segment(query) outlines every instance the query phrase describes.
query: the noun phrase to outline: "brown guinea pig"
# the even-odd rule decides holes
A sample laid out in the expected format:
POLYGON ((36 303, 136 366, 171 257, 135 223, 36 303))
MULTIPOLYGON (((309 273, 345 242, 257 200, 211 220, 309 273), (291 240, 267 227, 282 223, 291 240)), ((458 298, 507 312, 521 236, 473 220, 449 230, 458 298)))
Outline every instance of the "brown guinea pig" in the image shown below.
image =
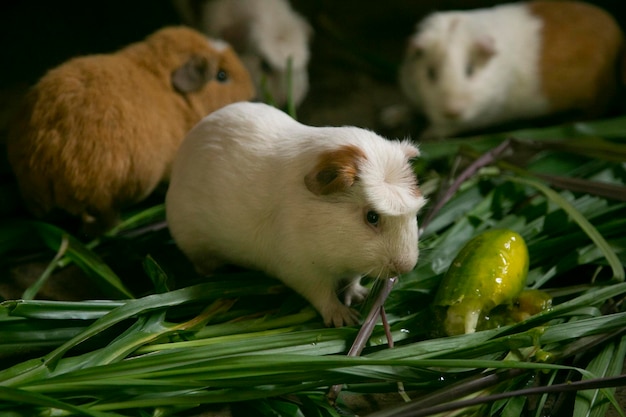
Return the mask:
POLYGON ((81 217, 84 231, 90 234, 97 234, 109 229, 118 222, 120 210, 147 197, 161 182, 168 180, 174 156, 186 132, 207 114, 232 102, 249 100, 256 94, 248 72, 229 45, 219 40, 210 40, 200 33, 186 27, 168 27, 154 33, 141 42, 134 43, 114 53, 75 58, 49 71, 26 95, 22 106, 9 128, 7 147, 8 158, 27 208, 39 218, 56 209, 81 217))

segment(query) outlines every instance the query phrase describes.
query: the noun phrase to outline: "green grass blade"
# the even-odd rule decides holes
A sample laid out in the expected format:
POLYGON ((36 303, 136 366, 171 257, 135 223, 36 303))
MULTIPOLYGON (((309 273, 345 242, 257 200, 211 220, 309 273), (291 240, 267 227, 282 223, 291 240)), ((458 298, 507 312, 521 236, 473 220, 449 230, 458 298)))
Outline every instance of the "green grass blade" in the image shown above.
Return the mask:
POLYGON ((60 259, 63 257, 68 248, 69 243, 67 235, 64 235, 61 242, 59 249, 57 253, 53 259, 48 265, 37 281, 26 290, 22 296, 22 299, 26 300, 30 300, 34 299, 36 295, 51 275, 60 259))
POLYGON ((144 270, 151 280, 153 284, 156 293, 163 293, 169 291, 168 280, 169 282, 169 277, 161 267, 154 259, 152 256, 148 255, 144 260, 143 265, 144 270))
MULTIPOLYGON (((623 417, 624 413, 620 407, 613 395, 614 390, 605 389, 601 390, 581 391, 577 393, 574 409, 573 417, 603 417, 608 409, 609 405, 608 399, 623 417)), ((611 343, 605 346, 602 350, 590 363, 587 370, 599 376, 604 377, 616 376, 621 373, 626 355, 626 336, 614 343, 611 343)))
POLYGON ((286 65, 287 70, 286 74, 287 78, 287 107, 286 112, 295 120, 297 120, 297 114, 295 101, 293 95, 293 57, 289 56, 287 59, 287 67, 286 65))
POLYGON ((537 180, 528 177, 512 176, 506 175, 505 179, 530 186, 540 191, 549 199, 563 209, 580 227, 598 247, 601 250, 613 272, 613 278, 619 281, 624 281, 625 277, 624 267, 612 248, 604 238, 592 224, 583 216, 565 199, 561 195, 537 180))
POLYGON ((132 294, 124 285, 121 280, 109 266, 96 254, 77 239, 69 235, 61 229, 55 226, 46 223, 38 222, 32 222, 32 225, 47 246, 56 251, 61 247, 64 238, 68 239, 69 245, 67 252, 67 256, 75 263, 106 291, 116 298, 134 298, 132 294))
POLYGON ((165 220, 165 204, 159 204, 141 211, 123 220, 104 235, 109 237, 117 235, 124 231, 132 229, 152 223, 165 220))
POLYGON ((31 319, 62 320, 95 320, 107 314, 112 310, 127 304, 123 301, 100 300, 88 301, 61 301, 39 300, 9 300, 0 303, 0 305, 6 312, 6 316, 0 315, 0 323, 4 319, 17 317, 31 319))
POLYGON ((0 399, 8 403, 14 403, 17 405, 31 404, 46 407, 52 409, 65 410, 74 414, 95 417, 124 417, 121 415, 116 413, 104 412, 92 410, 87 407, 75 406, 38 393, 35 393, 0 385, 0 399))

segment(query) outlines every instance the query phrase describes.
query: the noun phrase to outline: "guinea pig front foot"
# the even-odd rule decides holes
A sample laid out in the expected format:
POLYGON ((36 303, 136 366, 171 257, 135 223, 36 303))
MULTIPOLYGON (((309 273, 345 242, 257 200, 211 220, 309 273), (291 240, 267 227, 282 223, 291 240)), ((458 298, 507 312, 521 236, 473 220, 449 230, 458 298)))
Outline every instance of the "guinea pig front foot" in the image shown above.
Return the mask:
MULTIPOLYGON (((340 283, 334 279, 329 279, 328 276, 313 274, 308 275, 292 273, 284 275, 281 280, 311 303, 313 306, 322 317, 325 325, 329 327, 331 326, 338 327, 355 325, 359 323, 359 313, 355 310, 341 303, 337 295, 337 285, 340 283), (298 279, 291 279, 296 276, 298 279)), ((351 281, 345 289, 346 292, 358 293, 362 293, 358 280, 351 281)), ((357 298, 353 295, 351 295, 351 301, 357 298)))
POLYGON ((350 326, 358 324, 360 316, 357 311, 343 304, 336 299, 328 303, 322 308, 317 308, 322 317, 326 326, 331 327, 337 327, 350 326))
POLYGON ((369 289, 361 285, 359 279, 356 279, 347 286, 344 291, 344 304, 347 306, 351 306, 354 302, 354 304, 358 304, 365 300, 369 293, 369 289))

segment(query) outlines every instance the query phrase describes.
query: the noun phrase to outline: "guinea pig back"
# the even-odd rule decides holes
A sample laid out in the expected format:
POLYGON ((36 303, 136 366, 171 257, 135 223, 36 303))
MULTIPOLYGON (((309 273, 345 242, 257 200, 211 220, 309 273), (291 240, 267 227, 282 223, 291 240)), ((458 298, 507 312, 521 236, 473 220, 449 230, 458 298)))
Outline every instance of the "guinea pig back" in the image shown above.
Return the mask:
POLYGON ((166 200, 167 221, 174 240, 200 273, 209 274, 220 264, 229 263, 260 270, 280 279, 308 300, 321 314, 326 324, 338 326, 356 323, 356 314, 348 305, 365 297, 366 291, 358 282, 365 275, 384 278, 411 271, 418 259, 417 212, 425 204, 409 161, 418 155, 417 149, 407 141, 389 141, 369 131, 353 127, 311 127, 300 124, 279 110, 261 103, 234 103, 208 116, 192 129, 185 139, 175 160, 166 200), (336 292, 343 289, 345 306, 338 300, 336 292))
POLYGON ((25 204, 36 216, 43 217, 55 208, 81 218, 86 231, 96 234, 109 228, 117 222, 120 209, 143 199, 151 193, 160 182, 168 179, 174 154, 187 131, 205 115, 229 103, 253 98, 254 88, 249 75, 231 48, 223 42, 210 40, 198 32, 184 27, 169 27, 156 32, 143 41, 130 45, 116 53, 86 56, 73 59, 46 73, 26 95, 17 116, 10 126, 7 143, 8 158, 17 179, 25 204))
POLYGON ((620 68, 621 59, 626 52, 624 48, 624 35, 614 18, 601 8, 587 3, 571 1, 562 2, 536 1, 528 3, 528 10, 542 21, 541 35, 542 39, 539 70, 542 91, 549 100, 551 112, 577 110, 586 116, 595 117, 602 115, 615 100, 615 94, 621 81, 620 71, 626 72, 626 68, 620 68))

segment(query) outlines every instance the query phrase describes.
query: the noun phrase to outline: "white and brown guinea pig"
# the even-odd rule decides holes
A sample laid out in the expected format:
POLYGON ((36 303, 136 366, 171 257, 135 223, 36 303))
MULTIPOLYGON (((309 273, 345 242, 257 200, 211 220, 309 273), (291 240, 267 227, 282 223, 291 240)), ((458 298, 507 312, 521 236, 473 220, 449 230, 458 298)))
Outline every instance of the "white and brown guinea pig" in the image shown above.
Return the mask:
POLYGON ((120 210, 147 197, 161 181, 168 181, 174 155, 186 133, 205 115, 229 103, 251 99, 255 92, 250 76, 234 51, 223 41, 210 40, 197 31, 183 27, 168 27, 154 33, 141 42, 132 44, 115 53, 75 58, 51 70, 27 93, 22 107, 10 128, 7 145, 8 157, 27 207, 37 216, 42 217, 56 208, 82 218, 84 228, 88 233, 97 234, 108 229, 117 222, 120 210))
POLYGON ((281 106, 287 103, 290 85, 294 104, 299 105, 305 97, 309 89, 308 64, 310 56, 309 44, 313 31, 306 19, 292 8, 288 0, 173 0, 175 5, 185 21, 210 36, 226 40, 233 46, 252 75, 260 95, 264 94, 266 89, 275 104, 281 106), (291 79, 289 79, 288 62, 291 58, 291 79))
POLYGON ((341 326, 355 324, 358 316, 348 305, 364 298, 368 291, 359 283, 362 276, 385 278, 408 272, 414 268, 418 257, 418 228, 416 215, 424 204, 410 160, 418 155, 418 149, 407 141, 389 141, 368 130, 352 127, 312 127, 301 124, 276 108, 260 103, 234 103, 208 116, 192 129, 183 142, 175 160, 166 200, 167 221, 175 242, 202 274, 209 274, 221 264, 228 263, 263 271, 281 280, 309 301, 318 311, 327 325, 341 326), (337 290, 344 292, 345 305, 338 300, 337 290))
POLYGON ((429 118, 430 125, 424 136, 445 137, 510 121, 565 113, 587 117, 596 117, 606 111, 614 98, 619 81, 619 62, 623 53, 624 37, 616 21, 602 9, 582 2, 568 1, 535 1, 502 5, 491 8, 463 11, 438 12, 426 17, 418 26, 417 32, 410 38, 406 55, 400 71, 400 83, 404 92, 417 108, 429 118))

